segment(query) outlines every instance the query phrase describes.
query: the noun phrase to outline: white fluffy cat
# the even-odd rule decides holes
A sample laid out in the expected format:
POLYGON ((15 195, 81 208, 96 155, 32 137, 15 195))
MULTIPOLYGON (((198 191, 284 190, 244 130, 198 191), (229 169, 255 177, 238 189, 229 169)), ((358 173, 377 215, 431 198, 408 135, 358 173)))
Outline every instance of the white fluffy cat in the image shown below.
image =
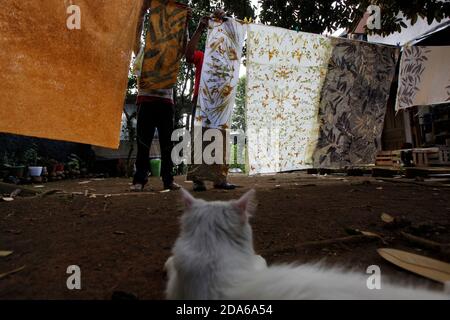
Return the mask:
POLYGON ((264 259, 254 253, 252 231, 247 219, 254 213, 256 207, 254 190, 249 191, 238 200, 226 202, 220 201, 209 202, 193 198, 187 191, 181 190, 186 209, 181 219, 181 232, 173 249, 173 255, 167 261, 165 265, 168 277, 166 295, 168 299, 246 299, 250 300, 261 299, 366 299, 449 299, 448 295, 426 289, 391 285, 382 280, 381 290, 367 288, 367 274, 360 274, 309 264, 297 266, 285 265, 268 267, 264 259))

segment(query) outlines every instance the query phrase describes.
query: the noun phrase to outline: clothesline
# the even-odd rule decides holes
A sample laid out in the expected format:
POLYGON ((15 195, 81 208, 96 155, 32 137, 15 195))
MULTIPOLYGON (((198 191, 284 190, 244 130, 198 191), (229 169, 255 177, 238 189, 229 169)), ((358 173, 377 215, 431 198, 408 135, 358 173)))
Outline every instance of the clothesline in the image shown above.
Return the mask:
MULTIPOLYGON (((233 17, 228 17, 226 18, 230 18, 244 24, 252 24, 262 26, 267 26, 266 24, 258 23, 253 20, 253 18, 249 17, 245 17, 244 20, 233 17)), ((206 16, 212 16, 214 13, 194 8, 190 9, 195 12, 200 13, 206 16)), ((276 26, 272 26, 270 27, 275 27, 298 32, 310 33, 311 32, 307 32, 299 30, 297 26, 295 29, 291 29, 283 27, 276 26)), ((385 44, 380 44, 378 45, 383 45, 389 47, 401 47, 402 49, 406 47, 410 47, 410 45, 409 44, 405 44, 402 46, 397 46, 385 44)), ((335 38, 337 37, 319 34, 326 37, 335 38)), ((350 39, 349 40, 357 41, 361 41, 363 40, 354 39, 350 39)))

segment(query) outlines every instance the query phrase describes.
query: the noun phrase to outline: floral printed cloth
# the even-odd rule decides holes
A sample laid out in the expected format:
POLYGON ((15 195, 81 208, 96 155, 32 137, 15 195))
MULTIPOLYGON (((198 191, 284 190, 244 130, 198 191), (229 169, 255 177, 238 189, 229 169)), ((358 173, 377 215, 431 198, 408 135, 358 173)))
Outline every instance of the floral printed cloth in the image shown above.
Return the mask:
POLYGON ((450 64, 449 60, 450 54, 450 46, 431 46, 427 47, 421 46, 413 46, 404 48, 401 60, 400 67, 398 92, 397 97, 396 110, 404 109, 414 106, 427 105, 445 103, 450 101, 450 64))
POLYGON ((320 35, 292 31, 282 28, 250 24, 248 29, 247 50, 247 88, 246 92, 247 114, 248 161, 250 174, 278 172, 301 169, 311 167, 312 157, 311 145, 317 135, 317 118, 320 94, 332 48, 330 39, 320 35))
POLYGON ((246 30, 245 26, 233 19, 229 18, 225 21, 221 22, 210 20, 200 83, 195 125, 200 125, 206 128, 214 128, 225 129, 229 128, 235 99, 237 85, 239 78, 239 72, 242 49, 246 30))
POLYGON ((338 38, 333 38, 333 52, 329 65, 321 96, 319 114, 320 127, 318 140, 314 154, 314 168, 341 168, 351 165, 371 164, 375 162, 376 152, 381 147, 379 142, 382 133, 387 103, 399 53, 397 48, 338 38))

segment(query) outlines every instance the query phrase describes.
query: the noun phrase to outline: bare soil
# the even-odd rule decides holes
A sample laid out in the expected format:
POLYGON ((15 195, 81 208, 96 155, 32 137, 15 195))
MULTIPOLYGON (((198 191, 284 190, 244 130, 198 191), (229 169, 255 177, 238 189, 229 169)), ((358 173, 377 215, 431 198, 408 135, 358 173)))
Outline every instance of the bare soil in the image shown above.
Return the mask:
MULTIPOLYGON (((114 292, 125 292, 142 299, 163 299, 165 282, 163 267, 178 233, 179 219, 183 209, 178 192, 160 192, 163 184, 155 178, 149 181, 155 192, 129 193, 129 179, 92 180, 88 183, 79 183, 85 180, 70 180, 48 183, 37 191, 62 190, 67 193, 55 193, 40 197, 18 197, 12 202, 0 202, 0 250, 12 250, 13 254, 0 258, 0 274, 24 266, 23 270, 0 279, 0 299, 111 299, 114 292), (82 289, 70 291, 66 286, 68 265, 77 265, 81 267, 82 289)), ((318 176, 301 173, 287 173, 270 176, 249 177, 241 175, 232 175, 229 180, 242 187, 232 191, 210 190, 195 195, 208 200, 224 200, 237 198, 250 188, 256 188, 259 204, 257 213, 252 220, 256 251, 272 263, 299 263, 323 260, 327 263, 340 265, 364 272, 369 265, 375 264, 380 266, 383 274, 402 281, 416 282, 439 288, 438 284, 403 270, 382 259, 375 249, 382 247, 398 248, 450 262, 448 255, 419 248, 403 239, 398 232, 405 231, 442 243, 450 243, 450 189, 444 186, 435 187, 406 183, 383 182, 370 177, 318 176), (386 243, 377 240, 302 247, 302 243, 348 236, 349 228, 375 232, 383 237, 386 243), (403 226, 390 227, 379 218, 383 212, 407 222, 403 226)), ((184 181, 184 177, 177 177, 177 182, 190 191, 193 185, 184 181)))

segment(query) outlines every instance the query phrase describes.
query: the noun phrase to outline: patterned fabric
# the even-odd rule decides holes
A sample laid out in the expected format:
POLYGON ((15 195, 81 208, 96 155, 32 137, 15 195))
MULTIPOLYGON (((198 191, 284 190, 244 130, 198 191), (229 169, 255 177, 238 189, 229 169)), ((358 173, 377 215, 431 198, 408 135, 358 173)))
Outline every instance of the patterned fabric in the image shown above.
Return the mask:
POLYGON ((388 98, 392 81, 394 76, 398 57, 398 49, 391 47, 372 44, 365 42, 334 38, 333 43, 334 49, 321 95, 319 115, 320 127, 316 149, 313 156, 315 167, 340 168, 350 165, 372 164, 375 160, 376 152, 379 148, 388 98))
POLYGON ((142 0, 93 1, 89 0, 66 1, 56 0, 37 1, 33 0, 1 0, 0 21, 0 131, 17 134, 84 143, 113 148, 117 148, 119 143, 121 120, 131 54, 135 39, 139 15, 142 5, 142 0), (69 30, 67 23, 73 22, 74 15, 65 13, 72 2, 81 9, 81 30, 69 30))
POLYGON ((248 158, 250 174, 261 173, 269 173, 307 168, 311 166, 311 154, 310 143, 315 139, 317 128, 317 119, 320 90, 326 74, 327 66, 332 49, 330 39, 319 35, 293 31, 285 29, 251 24, 248 31, 247 50, 247 87, 246 94, 247 112, 248 158))
POLYGON ((183 46, 186 34, 187 14, 187 6, 168 0, 152 0, 150 9, 149 26, 146 39, 146 45, 141 77, 139 83, 139 90, 140 94, 150 89, 168 89, 173 87, 177 80, 180 60, 183 55, 183 46))
POLYGON ((200 84, 196 115, 196 125, 202 125, 202 127, 224 129, 229 128, 235 99, 236 89, 238 81, 241 55, 245 33, 245 26, 229 17, 225 22, 210 21, 202 70, 200 84))
POLYGON ((397 98, 396 110, 404 109, 414 106, 427 105, 445 103, 450 101, 450 64, 449 60, 450 54, 450 46, 433 46, 431 47, 417 46, 407 47, 403 50, 400 66, 399 83, 397 98))

